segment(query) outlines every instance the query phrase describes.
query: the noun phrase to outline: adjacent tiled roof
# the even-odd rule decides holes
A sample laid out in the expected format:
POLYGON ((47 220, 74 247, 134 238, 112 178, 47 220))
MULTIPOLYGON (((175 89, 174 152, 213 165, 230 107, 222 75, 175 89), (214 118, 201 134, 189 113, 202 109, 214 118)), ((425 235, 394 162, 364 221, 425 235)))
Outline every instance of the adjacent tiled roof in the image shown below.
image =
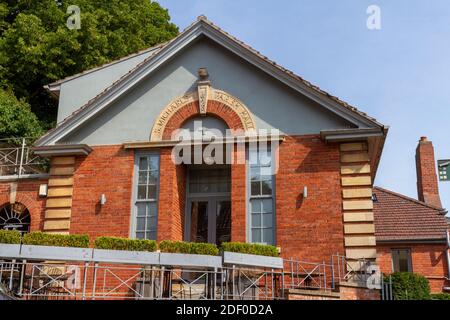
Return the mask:
POLYGON ((374 199, 374 210, 376 237, 376 241, 401 241, 440 240, 445 239, 448 226, 447 221, 442 208, 435 207, 408 197, 379 187, 374 187, 374 193, 377 199, 374 199))
MULTIPOLYGON (((211 22, 204 16, 199 16, 196 22, 193 23, 175 38, 157 47, 151 48, 155 52, 145 59, 135 67, 89 101, 66 118, 55 128, 46 133, 44 137, 79 114, 83 110, 91 106, 94 102, 107 93, 120 82, 123 81, 145 64, 171 43, 175 41, 184 34, 190 31, 193 27, 199 23, 204 23, 213 28, 230 39, 240 46, 248 50, 255 55, 269 64, 285 73, 285 74, 315 91, 321 95, 325 96, 339 104, 341 106, 370 121, 376 125, 383 128, 383 124, 379 123, 376 119, 369 116, 363 112, 334 96, 305 80, 291 71, 279 65, 248 45, 226 32, 211 22)), ((69 77, 69 79, 80 76, 91 71, 89 70, 83 73, 69 77)), ((56 85, 61 82, 69 80, 65 79, 57 82, 51 85, 56 85)))

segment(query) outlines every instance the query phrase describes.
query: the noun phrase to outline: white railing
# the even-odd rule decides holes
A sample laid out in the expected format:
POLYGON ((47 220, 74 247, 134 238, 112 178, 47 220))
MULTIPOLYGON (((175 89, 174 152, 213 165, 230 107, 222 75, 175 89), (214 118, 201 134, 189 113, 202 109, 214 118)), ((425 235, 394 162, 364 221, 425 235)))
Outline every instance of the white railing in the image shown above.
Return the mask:
POLYGON ((47 173, 47 160, 35 155, 31 146, 32 140, 28 138, 9 138, 7 139, 0 139, 0 176, 15 176, 19 178, 29 175, 38 175, 47 173))

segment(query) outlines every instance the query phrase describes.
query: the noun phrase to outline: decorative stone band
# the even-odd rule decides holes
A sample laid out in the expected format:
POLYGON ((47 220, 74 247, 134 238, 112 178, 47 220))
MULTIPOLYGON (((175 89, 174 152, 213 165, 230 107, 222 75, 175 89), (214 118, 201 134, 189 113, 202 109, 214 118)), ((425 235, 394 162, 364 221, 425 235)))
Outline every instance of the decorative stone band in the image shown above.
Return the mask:
POLYGON ((72 205, 73 183, 73 178, 75 163, 75 157, 71 156, 72 157, 53 157, 51 160, 50 176, 48 184, 48 192, 46 206, 44 225, 43 232, 52 233, 68 234, 70 229, 71 209, 72 205))
POLYGON ((376 246, 372 194, 372 184, 370 160, 367 142, 358 142, 356 143, 343 143, 340 145, 341 159, 341 179, 343 206, 344 234, 346 254, 350 267, 354 269, 360 266, 355 260, 361 259, 376 260, 376 246))
POLYGON ((196 92, 192 92, 185 95, 174 100, 166 106, 155 121, 151 134, 150 141, 154 142, 163 140, 163 135, 166 127, 170 119, 181 109, 188 104, 199 100, 199 95, 207 95, 201 97, 201 101, 199 101, 199 115, 203 115, 207 114, 207 108, 206 110, 207 101, 216 101, 224 104, 234 111, 241 121, 245 132, 251 132, 256 130, 256 125, 252 115, 248 108, 238 99, 227 93, 213 88, 208 88, 201 88, 196 92))

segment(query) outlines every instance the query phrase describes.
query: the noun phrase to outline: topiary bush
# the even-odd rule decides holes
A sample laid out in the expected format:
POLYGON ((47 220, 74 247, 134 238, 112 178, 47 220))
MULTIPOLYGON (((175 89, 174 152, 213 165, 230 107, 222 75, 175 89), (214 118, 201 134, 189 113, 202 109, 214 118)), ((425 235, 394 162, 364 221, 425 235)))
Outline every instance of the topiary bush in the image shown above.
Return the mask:
POLYGON ((413 273, 403 272, 398 272, 391 274, 391 275, 394 300, 427 300, 431 298, 430 292, 430 288, 429 284, 428 279, 421 275, 413 273))
POLYGON ((20 244, 21 240, 21 235, 19 231, 13 230, 0 230, 0 243, 7 244, 20 244))
POLYGON ((219 254, 219 250, 215 244, 201 243, 190 243, 186 242, 174 241, 165 240, 160 242, 159 246, 160 252, 171 253, 191 254, 208 255, 212 255, 214 256, 219 254))
POLYGON ((131 239, 115 237, 98 237, 94 242, 95 248, 99 249, 112 250, 135 251, 144 251, 153 252, 157 250, 157 245, 156 241, 152 240, 131 239))
POLYGON ((269 245, 255 244, 247 243, 229 242, 227 243, 222 243, 221 248, 222 251, 233 252, 238 253, 258 255, 263 256, 278 257, 279 255, 278 251, 276 247, 269 245))
POLYGON ((190 254, 209 255, 216 256, 219 254, 219 250, 217 246, 215 244, 203 243, 190 243, 190 254))
POLYGON ((432 294, 431 297, 432 300, 450 300, 450 294, 448 293, 440 293, 438 294, 432 294))
POLYGON ((164 240, 159 243, 159 248, 161 252, 170 253, 182 253, 189 254, 190 252, 190 248, 189 243, 185 242, 175 241, 164 240))
POLYGON ((50 234, 39 232, 32 232, 32 233, 23 234, 22 243, 26 245, 32 245, 51 246, 64 247, 87 248, 89 247, 89 237, 86 235, 70 235, 50 234))

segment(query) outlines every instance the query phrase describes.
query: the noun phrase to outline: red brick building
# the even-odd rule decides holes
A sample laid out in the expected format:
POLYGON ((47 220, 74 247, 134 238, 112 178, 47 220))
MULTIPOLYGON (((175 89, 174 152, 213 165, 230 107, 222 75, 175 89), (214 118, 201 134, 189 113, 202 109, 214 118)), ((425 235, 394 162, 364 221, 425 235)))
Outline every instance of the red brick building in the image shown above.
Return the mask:
POLYGON ((419 143, 416 154, 418 187, 418 200, 378 187, 374 187, 374 208, 377 248, 377 261, 383 273, 388 274, 395 272, 412 272, 421 274, 428 278, 432 292, 440 292, 450 290, 448 258, 447 230, 448 226, 445 215, 447 211, 442 208, 439 195, 433 146, 424 136, 419 143))
POLYGON ((351 261, 363 258, 375 261, 377 254, 373 213, 372 186, 388 129, 371 117, 313 85, 270 60, 217 27, 204 17, 200 18, 170 42, 49 85, 48 89, 59 98, 58 125, 35 143, 34 150, 38 155, 52 159, 49 176, 2 177, 0 184, 0 207, 10 210, 28 210, 31 220, 30 229, 54 233, 88 234, 93 238, 104 235, 162 240, 166 239, 220 243, 226 241, 243 241, 273 244, 280 248, 282 256, 316 262, 329 261, 332 254, 341 253, 351 261), (221 140, 214 135, 216 144, 230 152, 225 152, 226 162, 188 164, 174 162, 174 151, 179 141, 172 140, 176 129, 185 129, 194 135, 200 132, 200 139, 195 140, 187 147, 208 150, 211 132, 235 131, 221 140))

